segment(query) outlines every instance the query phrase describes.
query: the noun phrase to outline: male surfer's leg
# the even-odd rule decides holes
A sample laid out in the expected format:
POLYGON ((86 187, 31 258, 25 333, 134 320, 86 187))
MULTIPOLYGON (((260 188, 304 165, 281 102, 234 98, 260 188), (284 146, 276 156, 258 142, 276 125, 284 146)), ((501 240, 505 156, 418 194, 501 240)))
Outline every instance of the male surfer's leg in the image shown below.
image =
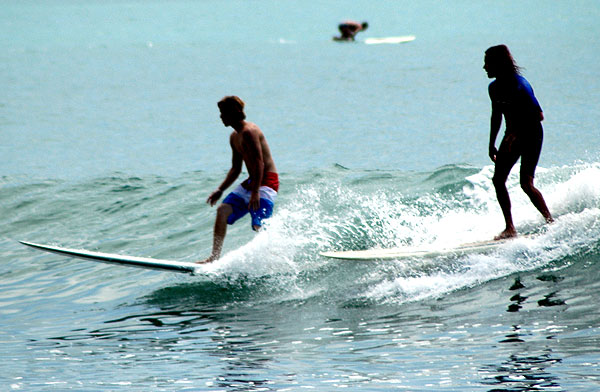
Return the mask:
POLYGON ((222 249, 224 240, 226 235, 227 227, 227 223, 229 216, 233 213, 233 209, 230 204, 222 203, 217 209, 217 214, 214 227, 213 240, 213 246, 211 254, 207 259, 197 262, 200 263, 208 263, 217 260, 220 256, 222 249))

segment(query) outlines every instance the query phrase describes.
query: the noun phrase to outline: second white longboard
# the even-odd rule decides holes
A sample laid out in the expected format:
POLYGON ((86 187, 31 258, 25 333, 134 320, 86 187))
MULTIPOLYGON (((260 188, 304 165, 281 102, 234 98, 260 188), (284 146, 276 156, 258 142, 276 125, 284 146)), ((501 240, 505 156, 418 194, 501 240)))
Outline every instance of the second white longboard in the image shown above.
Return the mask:
MULTIPOLYGON (((514 238, 484 241, 468 243, 453 247, 438 249, 411 248, 407 247, 386 249, 375 249, 352 251, 338 251, 320 252, 322 256, 329 258, 349 260, 362 260, 366 261, 373 260, 390 260, 414 258, 430 258, 443 255, 453 254, 483 253, 492 250, 513 240, 514 238)), ((516 238, 531 238, 527 235, 516 238)))
POLYGON ((382 37, 378 38, 365 38, 363 42, 370 45, 375 44, 397 44, 409 42, 414 41, 416 37, 413 35, 409 35, 405 36, 382 37))

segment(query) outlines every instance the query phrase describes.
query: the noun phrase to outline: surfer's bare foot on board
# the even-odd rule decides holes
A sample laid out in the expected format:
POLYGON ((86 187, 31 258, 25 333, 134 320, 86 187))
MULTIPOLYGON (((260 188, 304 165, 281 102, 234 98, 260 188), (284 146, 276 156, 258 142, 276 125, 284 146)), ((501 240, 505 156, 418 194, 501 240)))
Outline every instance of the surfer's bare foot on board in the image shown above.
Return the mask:
POLYGON ((517 233, 515 229, 513 228, 508 228, 503 231, 503 232, 493 238, 496 240, 496 241, 505 239, 517 237, 517 233))

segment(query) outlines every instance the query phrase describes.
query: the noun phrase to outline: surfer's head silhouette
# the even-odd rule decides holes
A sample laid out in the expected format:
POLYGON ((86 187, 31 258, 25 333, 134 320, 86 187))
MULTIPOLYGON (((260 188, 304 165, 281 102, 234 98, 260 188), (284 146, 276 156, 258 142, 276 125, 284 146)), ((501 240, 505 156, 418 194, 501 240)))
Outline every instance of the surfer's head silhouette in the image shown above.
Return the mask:
POLYGON ((494 78, 520 74, 521 68, 516 63, 511 53, 506 45, 497 45, 489 48, 485 51, 484 64, 484 68, 490 78, 494 78))

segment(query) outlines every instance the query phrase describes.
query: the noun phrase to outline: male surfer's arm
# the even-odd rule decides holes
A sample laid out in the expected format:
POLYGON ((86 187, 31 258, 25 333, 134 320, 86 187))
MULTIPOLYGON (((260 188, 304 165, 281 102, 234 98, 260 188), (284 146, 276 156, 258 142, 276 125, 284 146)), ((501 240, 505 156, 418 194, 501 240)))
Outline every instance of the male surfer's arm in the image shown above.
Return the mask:
POLYGON ((247 148, 248 159, 247 163, 250 179, 251 195, 249 203, 249 210, 258 210, 260 206, 260 201, 259 190, 262 183, 264 168, 264 163, 262 149, 258 132, 245 132, 243 135, 245 145, 247 148))
POLYGON ((242 168, 242 156, 232 147, 232 166, 228 172, 225 179, 219 187, 208 197, 207 201, 211 206, 215 205, 222 195, 224 190, 228 188, 238 177, 241 172, 242 168))
POLYGON ((502 120, 502 112, 492 107, 492 113, 490 123, 490 132, 489 151, 489 155, 490 159, 494 162, 496 161, 497 150, 495 146, 495 142, 501 126, 502 120))

